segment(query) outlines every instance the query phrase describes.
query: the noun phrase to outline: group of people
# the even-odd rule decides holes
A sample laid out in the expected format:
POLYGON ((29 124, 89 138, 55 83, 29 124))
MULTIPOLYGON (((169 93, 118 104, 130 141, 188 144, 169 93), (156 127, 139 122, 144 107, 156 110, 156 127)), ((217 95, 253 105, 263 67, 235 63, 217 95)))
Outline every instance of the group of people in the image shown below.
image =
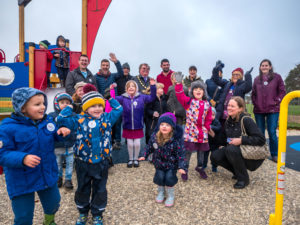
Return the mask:
POLYGON ((255 160, 244 159, 241 153, 240 145, 263 146, 266 141, 264 134, 266 122, 270 140, 270 150, 273 162, 277 160, 277 139, 276 132, 280 102, 285 94, 284 84, 280 75, 274 73, 270 60, 263 60, 259 66, 260 75, 252 81, 251 70, 245 73, 241 68, 234 69, 230 81, 223 78, 224 63, 218 61, 212 71, 212 77, 204 82, 197 74, 197 69, 194 65, 189 68, 189 74, 186 78, 181 72, 171 71, 168 59, 161 60, 162 71, 155 80, 149 77, 150 66, 144 63, 139 66, 139 76, 130 76, 130 67, 128 63, 121 64, 112 52, 109 59, 117 66, 117 73, 110 73, 110 61, 103 58, 99 72, 94 75, 88 70, 89 58, 85 55, 80 55, 78 68, 68 73, 65 84, 67 93, 58 93, 53 100, 55 112, 46 115, 47 97, 43 92, 32 88, 21 88, 14 91, 12 100, 15 111, 10 118, 3 120, 0 129, 0 165, 4 166, 8 191, 15 217, 15 224, 32 224, 34 205, 34 193, 38 192, 45 214, 44 225, 55 225, 54 216, 59 207, 60 197, 58 187, 74 188, 71 180, 74 159, 77 182, 77 188, 75 194, 75 201, 79 214, 76 225, 86 224, 90 210, 93 217, 93 224, 103 224, 102 218, 107 202, 107 192, 106 188, 111 150, 120 148, 121 136, 126 140, 129 158, 127 168, 139 167, 139 162, 147 159, 153 163, 155 170, 153 181, 158 187, 156 202, 160 203, 165 202, 165 206, 170 207, 174 205, 175 193, 174 187, 178 182, 177 171, 181 174, 181 178, 185 183, 189 178, 189 162, 193 152, 197 152, 197 165, 195 170, 203 180, 207 178, 206 169, 210 151, 213 172, 217 172, 217 167, 222 166, 231 172, 236 182, 233 188, 240 189, 249 185, 249 176, 247 170, 256 170, 265 159, 255 160), (244 97, 251 89, 256 122, 247 115, 244 97), (62 155, 66 158, 65 181, 63 185, 62 155), (140 152, 141 139, 146 136, 146 148, 140 152), (241 121, 248 135, 242 136, 241 121))

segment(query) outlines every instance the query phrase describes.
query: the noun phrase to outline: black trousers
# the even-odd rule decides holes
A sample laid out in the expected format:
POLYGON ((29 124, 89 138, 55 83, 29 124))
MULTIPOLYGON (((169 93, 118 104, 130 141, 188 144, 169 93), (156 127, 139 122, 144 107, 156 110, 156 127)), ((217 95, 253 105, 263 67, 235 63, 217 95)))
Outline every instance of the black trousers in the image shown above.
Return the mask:
POLYGON ((242 157, 241 150, 239 146, 229 145, 227 146, 222 148, 214 151, 212 152, 211 159, 212 163, 217 166, 221 166, 230 171, 236 176, 238 181, 243 181, 248 182, 249 180, 249 176, 247 170, 254 171, 258 168, 260 167, 264 160, 253 160, 245 159, 242 157))
POLYGON ((77 176, 77 181, 78 185, 75 194, 75 202, 80 213, 83 214, 88 214, 90 209, 93 216, 101 216, 101 218, 107 204, 107 192, 106 185, 108 177, 108 164, 109 164, 107 159, 98 163, 93 164, 85 162, 77 158, 75 161, 75 169, 77 176))

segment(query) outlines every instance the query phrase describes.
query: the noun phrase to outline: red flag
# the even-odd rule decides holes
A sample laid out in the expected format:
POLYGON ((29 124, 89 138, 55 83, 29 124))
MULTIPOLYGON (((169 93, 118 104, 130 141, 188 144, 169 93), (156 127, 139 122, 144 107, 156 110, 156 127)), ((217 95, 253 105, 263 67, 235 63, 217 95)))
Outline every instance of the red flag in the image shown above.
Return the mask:
POLYGON ((87 11, 87 54, 90 59, 91 55, 96 36, 100 25, 105 14, 111 2, 111 0, 88 0, 87 11))

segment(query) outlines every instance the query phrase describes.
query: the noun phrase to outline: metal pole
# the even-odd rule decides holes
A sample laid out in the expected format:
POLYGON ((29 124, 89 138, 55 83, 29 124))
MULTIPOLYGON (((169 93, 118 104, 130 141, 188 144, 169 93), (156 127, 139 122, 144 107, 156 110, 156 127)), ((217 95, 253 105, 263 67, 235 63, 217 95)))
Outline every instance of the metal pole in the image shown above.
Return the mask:
POLYGON ((87 1, 89 0, 82 0, 82 54, 87 54, 87 1))

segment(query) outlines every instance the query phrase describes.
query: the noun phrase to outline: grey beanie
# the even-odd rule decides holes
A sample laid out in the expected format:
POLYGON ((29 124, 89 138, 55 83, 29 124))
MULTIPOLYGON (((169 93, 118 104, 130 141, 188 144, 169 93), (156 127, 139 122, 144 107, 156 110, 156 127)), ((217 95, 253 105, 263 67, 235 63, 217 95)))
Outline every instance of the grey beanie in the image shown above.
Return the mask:
POLYGON ((130 67, 128 63, 127 62, 123 64, 122 67, 123 69, 126 68, 130 70, 130 67))

